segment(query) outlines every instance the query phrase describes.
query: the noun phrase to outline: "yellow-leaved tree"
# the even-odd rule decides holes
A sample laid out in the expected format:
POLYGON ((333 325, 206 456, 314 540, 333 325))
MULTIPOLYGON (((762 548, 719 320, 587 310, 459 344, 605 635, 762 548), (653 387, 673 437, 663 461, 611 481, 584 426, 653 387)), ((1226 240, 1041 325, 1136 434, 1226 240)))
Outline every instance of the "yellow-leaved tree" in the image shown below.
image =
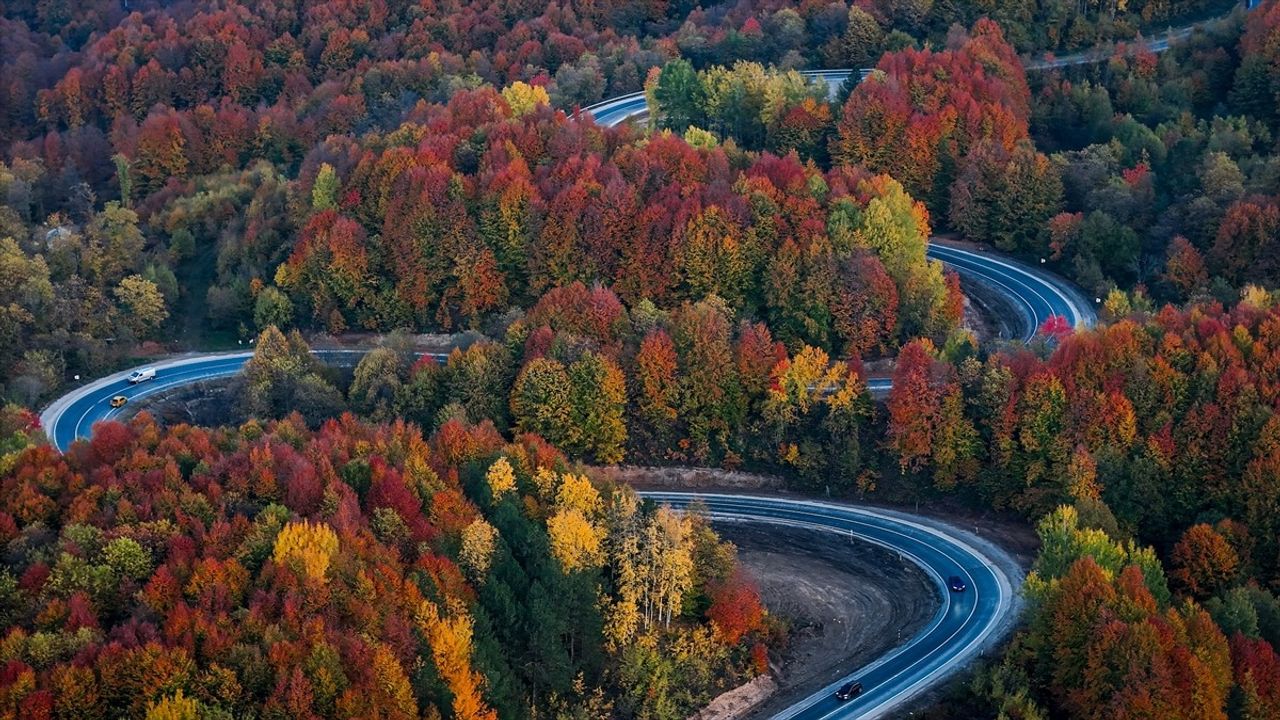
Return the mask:
POLYGON ((199 704, 195 698, 185 697, 182 690, 178 689, 174 695, 165 697, 157 702, 149 704, 145 720, 199 720, 199 704))
POLYGON ((599 566, 603 559, 601 547, 603 536, 602 530, 594 526, 582 511, 576 508, 568 508, 559 510, 547 520, 547 528, 552 551, 566 573, 599 566))
POLYGON ((570 572, 600 566, 604 560, 603 544, 608 531, 596 522, 604 506, 598 492, 586 476, 566 473, 560 478, 555 495, 555 511, 547 521, 547 528, 552 551, 566 572, 570 572))
POLYGON ((643 592, 640 544, 642 518, 639 512, 639 498, 629 489, 614 489, 609 505, 607 522, 609 527, 607 557, 614 576, 616 599, 608 608, 604 632, 609 648, 616 651, 629 646, 640 626, 640 608, 643 592))
POLYGON ((494 502, 500 501, 503 496, 515 489, 515 477, 513 469, 506 457, 499 457, 489 468, 486 474, 486 482, 494 502))
POLYGON ((602 507, 602 503, 599 493, 586 476, 565 473, 562 478, 556 493, 556 507, 561 510, 576 509, 580 511, 587 517, 593 517, 599 513, 602 507))
POLYGON ((686 143, 693 147, 701 149, 714 149, 719 143, 715 135, 710 132, 694 126, 690 126, 684 132, 683 137, 686 143))
POLYGON ((459 559, 462 565, 472 580, 481 581, 488 572, 496 546, 499 531, 482 518, 477 518, 468 525, 462 532, 462 540, 459 559))
POLYGON ((674 614, 680 611, 684 596, 690 589, 693 581, 692 526, 688 517, 664 505, 654 513, 644 531, 642 538, 642 575, 646 584, 643 603, 646 622, 660 622, 668 627, 674 614))
POLYGON ((300 522, 291 522, 284 526, 276 538, 273 554, 274 561, 301 571, 310 579, 323 580, 333 555, 337 552, 339 543, 336 533, 328 525, 320 523, 314 524, 304 520, 300 522))
POLYGON ((545 87, 529 84, 518 80, 505 88, 500 92, 510 108, 514 116, 519 117, 526 115, 536 110, 539 105, 549 105, 551 101, 545 87))
POLYGON ((539 467, 533 477, 533 482, 536 488, 540 500, 547 502, 551 502, 555 499, 559 478, 556 472, 546 467, 539 467))

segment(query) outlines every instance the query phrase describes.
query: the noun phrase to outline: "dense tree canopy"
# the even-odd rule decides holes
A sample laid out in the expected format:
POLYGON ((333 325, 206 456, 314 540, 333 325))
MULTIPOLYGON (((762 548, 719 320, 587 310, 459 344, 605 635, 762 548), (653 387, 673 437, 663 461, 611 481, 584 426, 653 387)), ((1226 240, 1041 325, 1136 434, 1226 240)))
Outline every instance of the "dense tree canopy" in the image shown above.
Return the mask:
POLYGON ((972 716, 1268 718, 1280 715, 1280 545, 1280 309, 1280 212, 1278 3, 1210 25, 1160 54, 1121 45, 1111 58, 1026 74, 1019 53, 1078 50, 1226 8, 1206 1, 1109 3, 780 2, 402 2, 15 2, 0 13, 0 390, 32 408, 77 376, 96 376, 164 338, 191 346, 255 341, 256 353, 233 390, 234 429, 107 423, 63 457, 41 444, 35 416, 14 407, 0 412, 0 618, 0 715, 19 717, 530 717, 684 717, 724 685, 761 671, 772 625, 726 547, 700 518, 644 507, 627 491, 588 482, 565 461, 691 463, 782 471, 799 487, 898 501, 947 499, 1019 513, 1038 522, 1042 549, 1027 588, 1030 620, 1004 659, 979 677, 972 716), (977 348, 963 327, 959 282, 924 256, 933 230, 957 233, 1068 274, 1099 299, 1105 326, 1078 334, 1054 322, 1029 346, 977 348), (346 373, 317 363, 299 331, 457 331, 447 361, 419 357, 394 338, 346 373), (573 111, 609 95, 644 89, 654 127, 602 129, 573 111), (793 71, 821 67, 875 67, 866 81, 832 95, 793 71), (895 382, 882 406, 865 389, 876 373, 895 382))
POLYGON ((27 434, 32 422, 14 409, 1 414, 0 532, 11 551, 0 574, 0 612, 5 620, 0 710, 6 717, 442 717, 484 719, 529 717, 534 709, 567 718, 609 702, 612 717, 683 718, 717 691, 757 671, 752 649, 772 634, 754 592, 737 567, 734 552, 699 518, 641 506, 629 489, 602 487, 566 471, 563 456, 532 434, 508 444, 487 424, 471 427, 454 420, 427 439, 411 424, 365 425, 346 415, 309 431, 299 416, 233 428, 157 427, 144 413, 127 425, 108 422, 64 456, 27 434), (641 666, 680 672, 667 649, 674 644, 707 682, 681 682, 678 693, 636 673, 641 666), (635 642, 605 647, 605 631, 637 611, 645 618, 625 631, 635 642), (725 592, 750 609, 743 617, 727 614, 725 592), (485 467, 506 479, 501 493, 491 493, 485 467))

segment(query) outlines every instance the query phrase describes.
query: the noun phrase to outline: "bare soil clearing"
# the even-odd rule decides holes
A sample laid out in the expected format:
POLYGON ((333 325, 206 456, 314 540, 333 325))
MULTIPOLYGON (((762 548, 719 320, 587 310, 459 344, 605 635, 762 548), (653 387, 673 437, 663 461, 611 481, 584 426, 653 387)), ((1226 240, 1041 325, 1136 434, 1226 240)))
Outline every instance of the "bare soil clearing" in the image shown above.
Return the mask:
POLYGON ((590 475, 616 483, 626 483, 637 489, 648 490, 712 491, 719 490, 738 491, 776 491, 785 487, 785 480, 781 477, 760 473, 709 468, 670 466, 603 466, 590 468, 590 475))
POLYGON ((777 675, 779 691, 744 718, 766 718, 853 671, 914 636, 933 617, 941 600, 920 569, 883 548, 831 533, 741 522, 716 522, 715 527, 727 539, 738 545, 740 562, 751 573, 771 614, 789 620, 793 632, 788 646, 783 649, 777 675))

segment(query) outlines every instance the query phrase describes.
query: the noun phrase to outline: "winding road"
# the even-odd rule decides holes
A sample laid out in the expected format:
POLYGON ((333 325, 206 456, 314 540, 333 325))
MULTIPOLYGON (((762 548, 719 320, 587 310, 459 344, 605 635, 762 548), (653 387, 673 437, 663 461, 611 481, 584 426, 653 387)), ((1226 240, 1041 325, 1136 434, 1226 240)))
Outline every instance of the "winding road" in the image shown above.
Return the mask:
MULTIPOLYGON (((1016 616, 1017 600, 1014 590, 1021 582, 1020 570, 1000 549, 984 545, 946 525, 901 513, 814 501, 735 495, 672 493, 646 493, 649 498, 681 507, 700 496, 714 520, 760 522, 836 533, 885 547, 917 566, 932 580, 941 599, 939 610, 924 630, 886 655, 839 682, 822 689, 776 716, 775 720, 841 720, 883 718, 971 660, 1016 616), (851 678, 860 681, 866 690, 861 696, 842 704, 834 699, 835 688, 851 678), (953 575, 965 578, 969 589, 961 594, 948 592, 945 579, 953 575)), ((129 369, 94 381, 69 392, 43 411, 40 419, 50 440, 62 452, 76 440, 90 436, 94 423, 116 417, 123 409, 111 409, 110 400, 118 394, 135 401, 164 391, 208 381, 227 379, 239 373, 253 353, 247 352, 196 354, 147 365, 158 371, 155 380, 136 385, 128 384, 129 369)), ((1097 320, 1092 306, 1068 282, 1005 256, 932 242, 927 254, 956 271, 962 278, 1003 296, 1017 317, 1005 319, 1029 339, 1050 316, 1062 316, 1073 326, 1091 326, 1097 320)), ((315 353, 330 364, 351 364, 364 350, 320 350, 315 353)), ((889 379, 877 378, 867 381, 871 392, 885 392, 892 386, 889 379)))
MULTIPOLYGON (((841 720, 882 718, 902 709, 904 704, 970 661, 1015 620, 1020 603, 1015 590, 1023 578, 1016 562, 1000 549, 946 523, 899 512, 811 500, 719 493, 645 492, 644 497, 680 508, 698 499, 715 521, 763 523, 832 533, 884 547, 919 567, 932 582, 940 599, 939 610, 921 632, 874 662, 816 692, 775 716, 773 720, 841 720), (849 679, 861 682, 866 692, 848 702, 838 702, 833 691, 849 679), (958 593, 948 591, 947 577, 963 577, 968 590, 958 593)), ((1061 316, 1073 327, 1090 327, 1097 321, 1092 303, 1070 284, 1053 275, 997 254, 931 241, 927 255, 957 272, 963 280, 1000 295, 1016 317, 1004 318, 1020 339, 1031 339, 1048 317, 1061 316)), ((110 399, 118 394, 135 401, 160 392, 208 381, 225 379, 240 373, 252 352, 195 354, 149 365, 157 370, 156 380, 133 386, 126 381, 131 369, 86 384, 67 393, 43 411, 40 419, 52 444, 64 452, 78 439, 89 437, 95 422, 112 419, 121 411, 110 407, 110 399)), ((646 116, 648 110, 644 94, 632 92, 583 109, 599 123, 608 127, 646 116)), ((1109 56, 1107 52, 1084 52, 1061 57, 1046 57, 1025 63, 1033 71, 1096 62, 1109 56)), ((1171 30, 1164 36, 1130 44, 1132 48, 1163 52, 1173 42, 1190 36, 1196 25, 1171 30)), ((854 70, 807 71, 806 76, 826 82, 833 96, 854 70)), ((330 364, 349 364, 364 350, 322 350, 315 353, 330 364)), ((891 381, 881 378, 868 381, 871 391, 888 391, 891 381)), ((1254 9, 1260 0, 1246 0, 1246 9, 1254 9)), ((863 80, 871 70, 859 70, 863 80)))
MULTIPOLYGON (((253 353, 247 351, 235 353, 196 354, 147 365, 158 370, 155 380, 136 385, 129 384, 127 378, 133 369, 121 371, 74 389, 48 406, 41 414, 41 423, 53 444, 64 452, 75 439, 88 437, 95 422, 111 419, 124 410, 111 408, 110 400, 119 394, 133 401, 161 392, 200 382, 229 378, 239 373, 253 353)), ((1062 279, 1001 255, 935 243, 930 244, 928 254, 955 270, 963 280, 978 284, 1004 297, 1018 317, 1004 319, 1022 330, 1022 339, 1030 339, 1049 316, 1062 316, 1072 327, 1089 327, 1097 321, 1093 308, 1074 287, 1062 279)), ((322 359, 333 364, 350 363, 366 350, 320 350, 315 353, 322 359)), ((870 378, 867 387, 874 393, 886 393, 892 385, 888 378, 870 378)))
MULTIPOLYGON (((932 581, 941 600, 939 610, 924 630, 881 658, 788 708, 774 720, 843 720, 882 718, 962 667, 1016 618, 1017 599, 1013 589, 1021 583, 1021 572, 1005 553, 943 524, 902 513, 814 501, 738 495, 675 493, 646 493, 647 498, 681 507, 700 497, 715 520, 769 523, 833 533, 880 545, 921 568, 932 581), (861 696, 844 703, 834 700, 835 687, 854 678, 867 689, 861 696), (954 574, 964 578, 969 589, 962 593, 949 593, 945 580, 954 574)), ((158 371, 154 380, 136 385, 128 384, 129 369, 91 382, 66 394, 43 411, 40 420, 54 446, 64 451, 76 440, 88 437, 96 422, 113 419, 122 409, 111 409, 110 398, 120 394, 134 401, 160 392, 237 375, 252 356, 252 352, 191 355, 148 365, 158 371)), ((1092 308, 1065 282, 1017 262, 998 256, 934 243, 929 252, 968 279, 1009 296, 1031 332, 1049 315, 1064 315, 1074 326, 1094 323, 1092 308)), ((330 364, 351 364, 363 350, 318 350, 315 354, 330 364)), ((868 383, 872 391, 889 389, 889 379, 874 379, 868 383)))
MULTIPOLYGON (((1003 551, 947 524, 904 513, 818 501, 747 495, 652 492, 644 496, 680 508, 699 498, 715 521, 767 523, 833 533, 882 546, 921 568, 933 583, 941 600, 937 613, 921 632, 884 656, 775 716, 775 720, 840 720, 883 718, 972 659, 1017 616, 1018 600, 1014 589, 1021 583, 1021 570, 1003 551), (859 680, 866 692, 843 704, 833 699, 834 689, 847 680, 859 680), (948 592, 946 577, 962 576, 969 588, 961 593, 948 592)), ((1050 316, 1061 316, 1073 327, 1089 327, 1097 321, 1093 305, 1065 280, 1001 255, 931 241, 927 255, 956 271, 963 278, 1003 297, 1016 317, 1005 318, 1021 339, 1030 339, 1050 316)), ((110 398, 121 394, 133 402, 154 394, 239 374, 252 352, 191 355, 149 365, 157 370, 156 379, 136 386, 126 382, 130 369, 86 384, 67 393, 43 411, 40 419, 52 444, 64 452, 76 440, 90 436, 94 423, 114 418, 121 410, 110 408, 110 398)), ((617 97, 586 109, 598 123, 611 126, 647 113, 643 92, 617 97)), ((363 350, 322 350, 315 353, 331 364, 350 364, 363 350)), ((853 71, 839 70, 805 73, 828 83, 833 93, 853 71)), ((886 379, 874 379, 868 382, 871 391, 886 391, 891 383, 886 379)))

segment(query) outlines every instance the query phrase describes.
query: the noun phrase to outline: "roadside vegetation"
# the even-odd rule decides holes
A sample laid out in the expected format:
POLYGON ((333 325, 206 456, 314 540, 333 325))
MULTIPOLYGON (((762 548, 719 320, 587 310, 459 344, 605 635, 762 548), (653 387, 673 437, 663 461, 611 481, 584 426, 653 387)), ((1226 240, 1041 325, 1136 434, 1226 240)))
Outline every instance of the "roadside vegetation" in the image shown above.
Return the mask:
POLYGON ((590 485, 571 463, 697 464, 781 472, 799 489, 886 501, 999 509, 1035 522, 1044 546, 1027 586, 1028 624, 950 711, 954 716, 1266 719, 1280 716, 1280 464, 1280 161, 1274 143, 1280 128, 1280 2, 1233 15, 1162 54, 1119 48, 1110 60, 1026 75, 1019 53, 1076 51, 1221 9, 1209 2, 985 6, 893 0, 797 4, 744 0, 702 9, 686 3, 256 3, 8 3, 0 20, 0 391, 11 405, 0 416, 0 618, 0 717, 686 717, 720 689, 763 671, 777 634, 725 546, 700 518, 641 507, 625 489, 590 485), (241 424, 213 429, 108 423, 62 457, 42 442, 30 409, 135 354, 159 352, 177 336, 197 345, 256 339, 257 353, 232 393, 241 424), (1050 322, 1031 344, 980 347, 965 330, 959 281, 924 255, 934 231, 954 232, 1072 277, 1099 300, 1105 326, 1077 331, 1050 322), (317 365, 302 333, 462 332, 484 337, 437 364, 393 344, 371 351, 348 377, 317 365), (572 108, 643 87, 654 127, 599 128, 572 108), (866 81, 830 96, 792 71, 817 67, 875 67, 866 81), (885 403, 872 401, 869 366, 894 379, 885 403))

